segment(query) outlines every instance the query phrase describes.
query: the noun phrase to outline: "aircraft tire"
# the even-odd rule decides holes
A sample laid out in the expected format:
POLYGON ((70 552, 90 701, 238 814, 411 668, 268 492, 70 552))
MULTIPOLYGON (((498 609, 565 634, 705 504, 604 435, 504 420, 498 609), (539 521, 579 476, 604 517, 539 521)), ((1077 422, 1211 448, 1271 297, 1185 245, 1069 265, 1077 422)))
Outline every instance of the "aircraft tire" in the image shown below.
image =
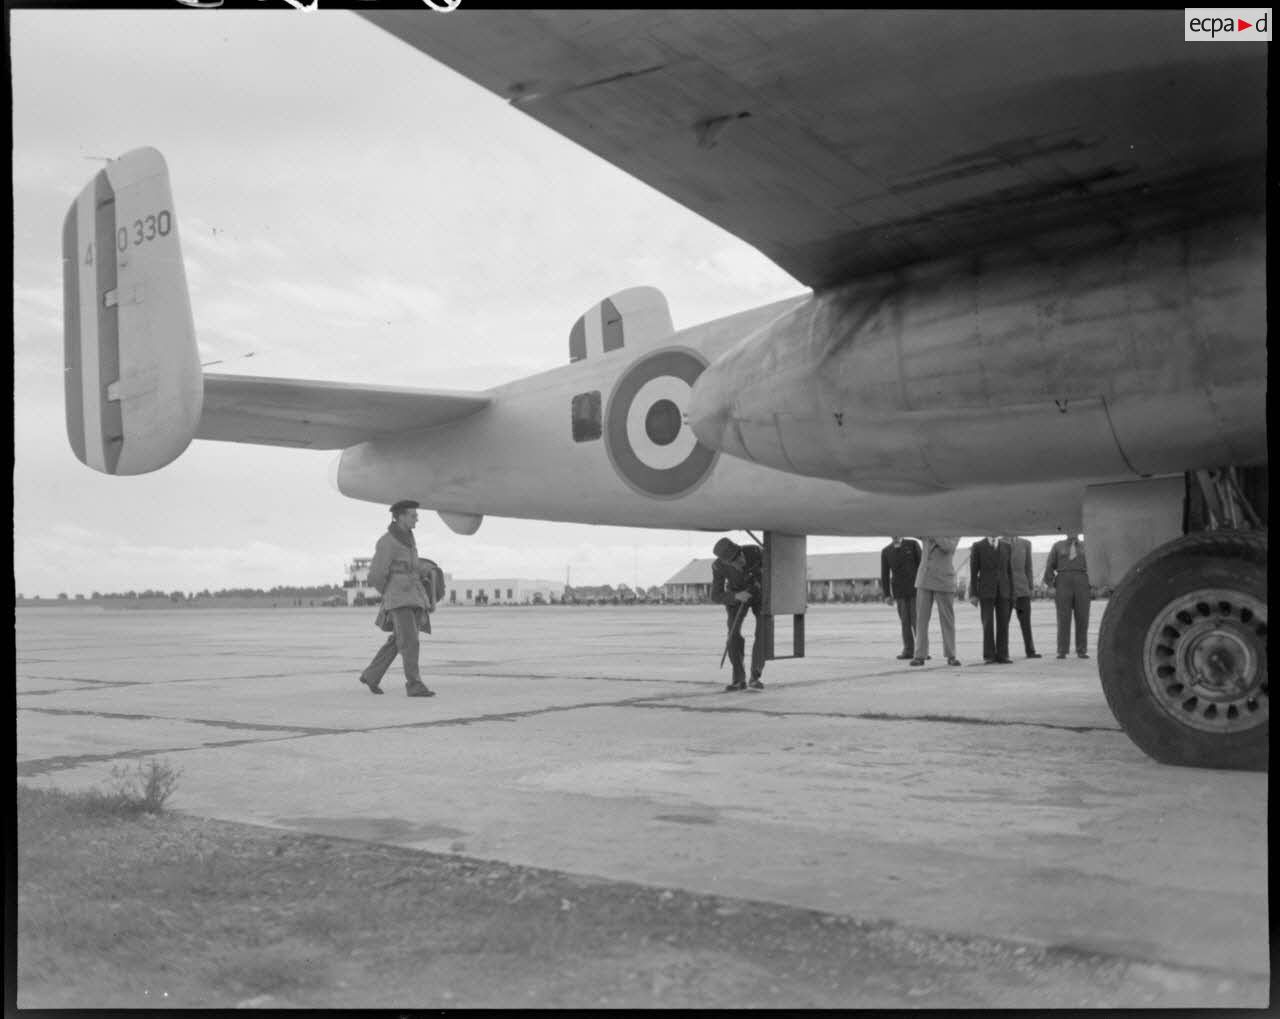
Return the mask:
POLYGON ((1098 640, 1099 671, 1107 702, 1127 734, 1143 751, 1161 763, 1184 766, 1264 771, 1268 768, 1269 696, 1267 669, 1267 532, 1214 531, 1191 534, 1158 547, 1137 563, 1117 587, 1104 614, 1098 640))

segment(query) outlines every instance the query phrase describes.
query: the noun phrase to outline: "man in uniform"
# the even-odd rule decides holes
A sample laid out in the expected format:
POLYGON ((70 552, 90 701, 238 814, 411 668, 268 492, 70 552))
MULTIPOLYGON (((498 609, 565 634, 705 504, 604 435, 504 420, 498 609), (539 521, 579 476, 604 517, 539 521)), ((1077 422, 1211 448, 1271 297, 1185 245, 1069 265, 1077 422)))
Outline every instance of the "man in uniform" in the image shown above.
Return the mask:
POLYGON ((896 604, 900 620, 903 645, 902 652, 896 657, 900 660, 908 660, 914 657, 916 616, 916 590, 915 581, 921 559, 920 545, 915 541, 896 536, 891 538, 891 543, 881 551, 881 589, 887 603, 896 604))
POLYGON ((1018 618, 1023 639, 1025 654, 1028 659, 1042 657, 1035 650, 1030 621, 1031 605, 1031 598, 1034 588, 1032 565, 1032 550, 1029 540, 1016 536, 1010 536, 1010 566, 1012 575, 1014 611, 1018 618))
POLYGON ((762 632, 759 617, 762 599, 763 555, 757 546, 741 547, 725 536, 715 543, 711 591, 712 600, 724 605, 727 613, 728 653, 733 672, 731 682, 725 691, 763 690, 761 676, 765 664, 762 632), (743 618, 748 607, 755 618, 755 629, 752 649, 750 679, 748 683, 744 664, 745 641, 742 635, 743 618))
POLYGON ((1076 651, 1079 658, 1088 659, 1087 649, 1091 591, 1088 577, 1084 543, 1078 534, 1073 534, 1053 546, 1047 559, 1044 580, 1046 586, 1054 590, 1057 612, 1057 659, 1066 659, 1070 644, 1071 625, 1074 617, 1076 651))
POLYGON ((412 531, 418 520, 418 503, 412 500, 401 500, 389 507, 393 519, 386 532, 378 539, 369 571, 369 582, 382 596, 382 610, 390 618, 392 633, 358 679, 374 694, 381 694, 380 681, 397 654, 401 655, 406 681, 406 694, 411 697, 430 697, 435 695, 422 681, 419 670, 419 628, 429 631, 429 612, 434 609, 430 593, 422 580, 423 567, 419 561, 412 531))
POLYGON ((1013 584, 1011 571, 1010 546, 998 536, 990 536, 973 543, 970 555, 970 599, 972 604, 980 608, 983 636, 983 655, 985 663, 1011 664, 1008 651, 1008 626, 1011 613, 1013 584))

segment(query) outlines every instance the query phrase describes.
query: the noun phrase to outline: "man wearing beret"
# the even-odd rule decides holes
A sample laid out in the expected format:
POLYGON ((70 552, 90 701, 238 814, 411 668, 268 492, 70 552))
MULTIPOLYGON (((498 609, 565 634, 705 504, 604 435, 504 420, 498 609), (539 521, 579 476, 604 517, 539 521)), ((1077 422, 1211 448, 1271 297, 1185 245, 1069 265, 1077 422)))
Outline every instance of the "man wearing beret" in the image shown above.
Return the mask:
POLYGON ((392 523, 378 540, 369 571, 369 582, 382 596, 382 607, 391 624, 391 634, 359 678, 372 694, 381 694, 380 681, 397 654, 401 656, 406 680, 406 692, 409 697, 430 697, 435 695, 422 681, 419 671, 419 629, 430 632, 429 612, 434 609, 430 592, 422 581, 420 564, 412 531, 418 520, 418 502, 402 499, 391 506, 392 523))
POLYGON ((765 662, 759 614, 762 603, 763 556, 758 546, 741 547, 726 537, 718 540, 713 549, 716 558, 712 565, 711 598, 727 607, 728 654, 733 672, 731 682, 725 691, 764 690, 761 677, 765 662), (743 618, 748 607, 755 618, 755 631, 752 650, 750 680, 748 684, 744 661, 745 640, 742 635, 743 618))

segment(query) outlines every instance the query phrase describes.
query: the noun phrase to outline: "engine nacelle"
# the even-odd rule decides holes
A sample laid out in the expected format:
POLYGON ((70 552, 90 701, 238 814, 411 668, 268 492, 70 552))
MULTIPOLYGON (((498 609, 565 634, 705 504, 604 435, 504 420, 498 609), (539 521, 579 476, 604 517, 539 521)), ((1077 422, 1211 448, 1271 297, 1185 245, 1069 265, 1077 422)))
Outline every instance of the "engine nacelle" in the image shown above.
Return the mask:
POLYGON ((155 470, 177 459, 193 439, 203 408, 203 382, 167 169, 163 157, 154 148, 141 148, 107 164, 84 189, 66 215, 63 232, 65 373, 66 417, 69 441, 79 461, 106 474, 133 475, 155 470))

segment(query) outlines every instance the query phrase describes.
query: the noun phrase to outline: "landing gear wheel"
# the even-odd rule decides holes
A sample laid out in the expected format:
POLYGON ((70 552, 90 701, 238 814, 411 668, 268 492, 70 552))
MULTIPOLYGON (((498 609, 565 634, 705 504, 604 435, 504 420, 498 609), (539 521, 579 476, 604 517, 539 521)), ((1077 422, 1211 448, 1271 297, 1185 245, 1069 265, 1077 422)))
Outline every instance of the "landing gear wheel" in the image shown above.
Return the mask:
POLYGON ((1174 765, 1266 771, 1268 765, 1269 697, 1267 670, 1267 532, 1214 531, 1189 535, 1157 548, 1135 566, 1116 589, 1106 609, 1098 639, 1099 672, 1107 702, 1129 737, 1155 760, 1174 765))

